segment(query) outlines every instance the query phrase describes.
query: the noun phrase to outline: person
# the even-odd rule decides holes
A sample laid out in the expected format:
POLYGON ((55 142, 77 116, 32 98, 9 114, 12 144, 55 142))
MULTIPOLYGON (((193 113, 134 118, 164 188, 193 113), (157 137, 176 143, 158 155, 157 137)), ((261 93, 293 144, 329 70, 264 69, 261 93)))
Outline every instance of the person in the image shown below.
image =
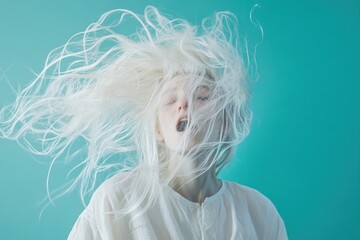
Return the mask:
POLYGON ((211 18, 205 18, 200 26, 195 26, 182 19, 170 18, 161 13, 154 7, 148 6, 142 16, 123 9, 109 11, 83 32, 75 35, 63 46, 50 53, 44 69, 34 82, 22 91, 14 104, 2 110, 1 134, 7 138, 26 139, 22 143, 34 153, 53 155, 52 165, 64 157, 67 162, 76 162, 73 172, 80 173, 66 187, 65 193, 79 186, 82 199, 95 189, 100 175, 104 174, 108 177, 96 190, 71 230, 68 239, 235 239, 287 239, 285 224, 271 201, 258 191, 239 184, 221 180, 217 177, 219 172, 232 158, 235 148, 249 133, 251 117, 247 69, 237 47, 236 18, 230 12, 218 12, 211 18), (124 24, 132 21, 139 26, 133 34, 120 34, 124 24), (81 140, 84 147, 71 153, 71 146, 81 140), (39 148, 34 138, 41 143, 39 148))

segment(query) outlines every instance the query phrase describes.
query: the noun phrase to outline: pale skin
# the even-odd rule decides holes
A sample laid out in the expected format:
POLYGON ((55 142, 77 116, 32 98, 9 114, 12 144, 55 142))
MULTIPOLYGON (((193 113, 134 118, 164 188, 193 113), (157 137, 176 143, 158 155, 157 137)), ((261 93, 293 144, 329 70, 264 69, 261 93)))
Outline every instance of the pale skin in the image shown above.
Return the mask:
MULTIPOLYGON (((191 121, 188 115, 189 91, 189 81, 182 75, 175 77, 164 86, 165 90, 160 102, 161 106, 159 107, 157 134, 158 141, 163 141, 168 149, 171 156, 171 160, 170 171, 175 168, 182 159, 181 154, 177 152, 178 147, 181 143, 184 132, 176 130, 180 120, 186 120, 191 121)), ((215 194, 220 189, 222 182, 216 177, 214 165, 201 175, 193 179, 188 175, 179 174, 171 183, 172 188, 189 201, 201 204, 206 198, 215 194)), ((196 91, 193 103, 195 110, 200 108, 206 103, 209 93, 209 88, 200 85, 199 90, 196 91)), ((196 159, 193 160, 191 165, 182 164, 180 171, 185 173, 195 167, 196 159)), ((189 143, 191 145, 196 144, 196 138, 189 143)))

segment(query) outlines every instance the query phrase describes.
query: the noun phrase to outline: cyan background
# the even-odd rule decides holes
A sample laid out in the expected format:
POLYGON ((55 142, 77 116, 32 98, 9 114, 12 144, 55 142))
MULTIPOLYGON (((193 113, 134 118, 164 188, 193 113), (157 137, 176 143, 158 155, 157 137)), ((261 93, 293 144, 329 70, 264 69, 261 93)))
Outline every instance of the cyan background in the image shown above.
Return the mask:
MULTIPOLYGON (((260 77, 253 85, 252 102, 254 117, 251 134, 239 148, 236 160, 222 172, 222 177, 257 188, 272 200, 285 221, 290 239, 297 240, 334 239, 360 239, 360 2, 353 0, 337 1, 333 0, 273 1, 260 1, 261 7, 254 12, 254 16, 261 24, 265 31, 264 38, 258 48, 257 60, 260 77)), ((5 78, 16 88, 23 87, 34 77, 29 69, 39 72, 49 51, 63 44, 71 36, 99 18, 105 11, 116 8, 124 8, 141 13, 146 5, 153 5, 172 15, 185 18, 194 23, 216 11, 229 10, 238 15, 241 33, 246 32, 251 43, 259 42, 261 38, 259 33, 249 20, 249 11, 256 1, 234 0, 155 0, 151 1, 99 0, 44 0, 0 0, 0 67, 2 71, 0 83, 0 100, 1 106, 15 99, 5 78)), ((55 205, 47 209, 39 221, 41 207, 37 205, 45 195, 45 182, 48 165, 37 162, 14 142, 0 139, 0 239, 65 239, 82 208, 78 195, 74 193, 59 199, 55 205)), ((64 176, 61 172, 54 176, 55 182, 64 176)))

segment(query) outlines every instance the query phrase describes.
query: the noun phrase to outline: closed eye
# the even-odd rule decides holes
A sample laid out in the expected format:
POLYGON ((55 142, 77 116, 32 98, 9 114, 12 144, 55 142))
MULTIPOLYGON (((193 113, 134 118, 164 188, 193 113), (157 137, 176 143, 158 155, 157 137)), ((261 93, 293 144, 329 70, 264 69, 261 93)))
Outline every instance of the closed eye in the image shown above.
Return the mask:
POLYGON ((166 106, 167 105, 170 105, 176 102, 176 99, 175 98, 171 98, 165 101, 166 106))
POLYGON ((205 85, 203 85, 199 86, 196 90, 195 95, 195 99, 199 101, 207 101, 209 99, 210 95, 210 91, 209 87, 205 85))
POLYGON ((205 101, 209 99, 209 97, 207 96, 199 96, 195 99, 202 101, 205 101))

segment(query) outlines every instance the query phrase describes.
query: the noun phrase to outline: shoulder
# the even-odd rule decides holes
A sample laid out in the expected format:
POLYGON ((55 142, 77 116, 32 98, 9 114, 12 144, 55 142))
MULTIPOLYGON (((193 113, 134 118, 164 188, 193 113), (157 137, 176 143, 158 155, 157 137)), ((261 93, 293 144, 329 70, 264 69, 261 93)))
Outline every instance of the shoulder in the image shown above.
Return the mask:
POLYGON ((93 194, 93 198, 99 197, 103 195, 103 194, 107 192, 117 190, 115 191, 121 190, 125 185, 126 187, 126 181, 129 181, 129 177, 130 179, 132 175, 130 173, 124 172, 120 172, 118 173, 117 173, 100 184, 93 194))
POLYGON ((103 182, 94 192, 89 203, 77 220, 68 238, 69 239, 113 239, 107 236, 118 233, 127 234, 127 229, 125 224, 121 224, 116 229, 112 228, 113 224, 117 221, 121 223, 117 217, 117 213, 123 209, 125 200, 124 189, 127 185, 127 181, 131 181, 131 174, 125 173, 117 173, 117 174, 103 182))
POLYGON ((227 186, 234 198, 241 199, 246 202, 246 204, 250 213, 254 213, 255 214, 257 212, 261 213, 265 213, 274 215, 278 215, 277 211, 274 205, 269 198, 264 195, 259 191, 253 188, 236 183, 232 182, 226 182, 227 186))
POLYGON ((92 209, 105 212, 110 211, 116 209, 110 209, 110 207, 113 208, 116 206, 126 197, 125 194, 128 188, 133 177, 131 173, 123 172, 119 172, 113 176, 103 182, 94 192, 89 203, 88 207, 92 208, 92 209))
POLYGON ((263 194, 259 191, 253 188, 236 183, 232 182, 226 182, 229 190, 233 196, 234 199, 238 199, 243 202, 242 206, 246 206, 249 215, 258 235, 261 239, 287 239, 287 236, 284 222, 283 221, 275 206, 270 199, 263 194))
POLYGON ((228 188, 233 195, 244 198, 248 202, 256 202, 259 206, 261 205, 265 207, 266 206, 273 206, 272 202, 264 195, 259 191, 253 188, 243 185, 233 182, 224 182, 227 184, 228 188))

